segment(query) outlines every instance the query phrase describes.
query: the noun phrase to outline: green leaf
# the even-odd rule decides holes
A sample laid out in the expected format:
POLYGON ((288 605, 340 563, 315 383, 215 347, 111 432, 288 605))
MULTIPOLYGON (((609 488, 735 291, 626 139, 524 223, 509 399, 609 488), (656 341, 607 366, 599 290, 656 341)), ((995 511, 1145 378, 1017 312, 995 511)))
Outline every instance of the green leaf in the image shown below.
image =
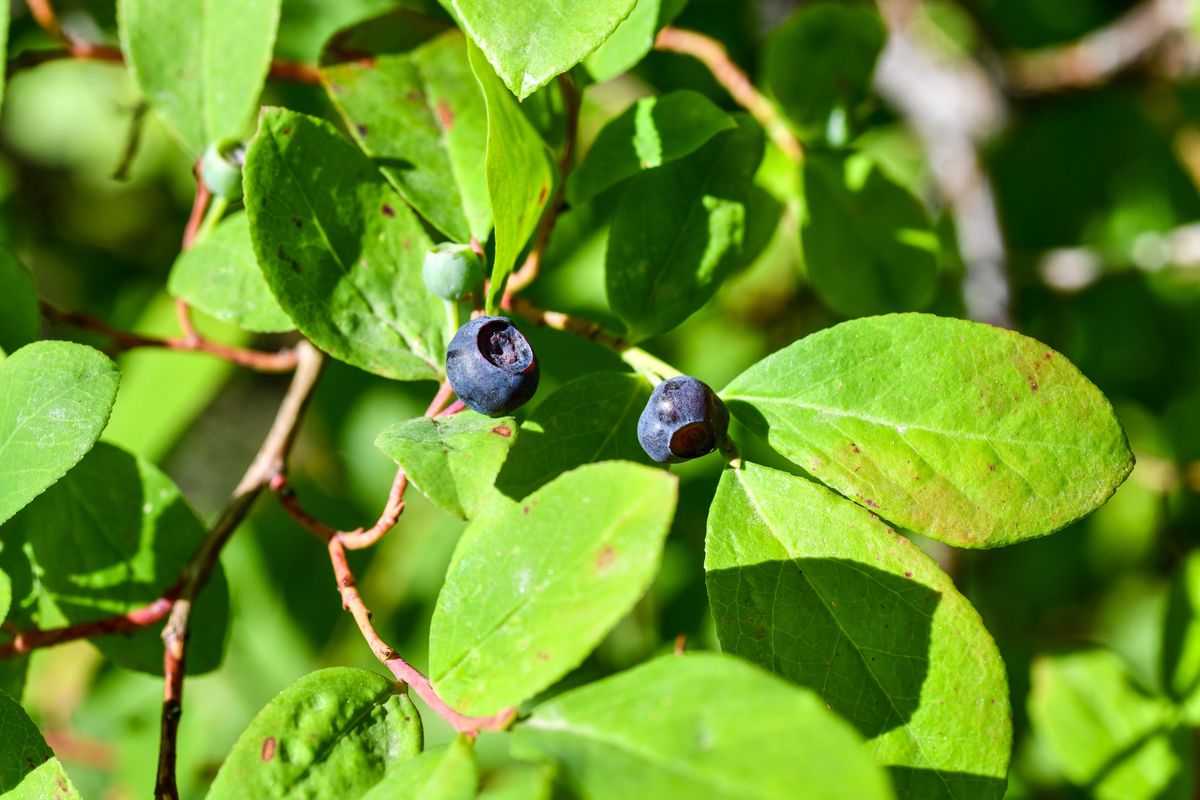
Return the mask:
POLYGON ((257 259, 276 300, 301 331, 328 354, 373 373, 402 380, 439 379, 443 368, 447 324, 443 302, 426 290, 421 275, 422 259, 431 245, 418 220, 365 156, 324 121, 273 107, 263 112, 259 132, 247 154, 245 170, 246 203, 257 259))
POLYGON ((515 418, 492 419, 468 410, 449 417, 436 420, 423 417, 396 424, 380 434, 376 440, 376 446, 405 470, 409 479, 435 504, 446 511, 463 519, 473 518, 487 498, 517 434, 515 418))
MULTIPOLYGON (((29 270, 6 249, 0 247, 0 353, 11 353, 38 338, 40 325, 37 288, 33 277, 29 270)), ((6 18, 8 10, 5 6, 0 12, 0 17, 6 18)), ((0 39, 0 56, 4 46, 0 39)), ((2 82, 0 82, 0 95, 2 95, 2 82)), ((0 25, 0 36, 4 30, 0 25)))
POLYGON ((3 570, 0 570, 0 623, 4 622, 11 606, 12 598, 12 584, 11 580, 3 570))
POLYGON ((520 99, 524 99, 556 76, 567 71, 601 45, 633 9, 636 0, 610 0, 600 3, 589 0, 553 0, 551 4, 526 2, 519 0, 441 0, 444 7, 455 17, 466 34, 475 42, 509 90, 520 99))
POLYGON ((517 762, 507 764, 488 773, 483 779, 479 795, 480 800, 551 800, 553 793, 554 768, 547 764, 529 764, 517 762))
POLYGON ((584 64, 595 82, 604 82, 629 71, 651 51, 658 31, 670 22, 686 4, 686 0, 637 0, 634 9, 600 47, 584 59, 584 64))
MULTIPOLYGON (((488 307, 493 313, 498 306, 506 281, 523 247, 532 234, 549 199, 555 180, 555 174, 546 146, 532 125, 499 81, 477 47, 468 44, 471 66, 486 99, 487 139, 485 170, 495 232, 495 255, 492 267, 488 307)), ((518 3, 514 8, 529 9, 543 16, 544 10, 533 4, 518 3)), ((533 32, 524 30, 522 40, 527 46, 533 32)))
POLYGON ((999 798, 1004 794, 1012 727, 1004 665, 977 612, 931 558, 865 510, 810 481, 746 462, 741 469, 725 469, 709 514, 705 564, 709 597, 722 648, 818 692, 827 705, 850 722, 867 738, 877 761, 891 770, 893 783, 903 796, 926 798, 999 798))
POLYGON ((459 736, 449 744, 428 750, 390 770, 385 778, 364 796, 362 800, 473 800, 476 796, 477 770, 473 746, 465 736, 459 736))
POLYGON ((1071 782, 1088 788, 1098 800, 1147 800, 1154 798, 1185 800, 1193 795, 1192 734, 1185 729, 1174 730, 1173 712, 1166 700, 1148 694, 1135 685, 1120 657, 1108 651, 1090 650, 1040 658, 1033 663, 1029 711, 1036 734, 1046 742, 1062 772, 1071 782))
POLYGON ((0 795, 7 800, 44 800, 49 797, 58 800, 77 800, 80 796, 68 778, 62 765, 19 703, 4 692, 0 692, 0 742, 4 743, 0 750, 0 795))
POLYGON ((366 22, 334 38, 325 49, 321 74, 329 96, 360 147, 373 159, 390 182, 416 210, 450 238, 463 243, 473 237, 485 242, 491 229, 491 210, 485 174, 487 123, 483 94, 472 75, 464 36, 452 30, 430 39, 435 34, 448 26, 402 9, 366 22))
POLYGON ((90 347, 62 341, 40 341, 25 346, 0 363, 0 525, 58 480, 90 450, 107 423, 116 395, 119 378, 117 367, 110 359, 90 347))
POLYGON ((643 594, 656 573, 675 504, 677 479, 663 471, 621 461, 587 465, 564 474, 519 503, 497 506, 473 522, 460 540, 434 611, 430 635, 430 671, 433 684, 446 703, 466 714, 489 714, 517 704, 543 690, 579 664, 643 594))
POLYGON ((242 135, 254 112, 268 72, 280 14, 280 0, 177 0, 168 4, 154 0, 118 0, 118 16, 122 50, 136 80, 148 102, 174 129, 188 151, 196 156, 209 144, 223 138, 242 135))
POLYGON ((1161 660, 1161 679, 1167 693, 1182 709, 1186 719, 1193 724, 1200 723, 1200 551, 1192 551, 1173 577, 1164 624, 1161 660))
MULTIPOLYGON (((32 545, 42 595, 70 625, 130 611, 151 604, 174 583, 207 531, 170 479, 150 463, 105 443, 99 443, 73 470, 20 513, 13 521, 32 545)), ((228 589, 219 566, 197 601, 186 663, 189 673, 207 672, 220 665, 229 613, 228 589)), ((114 664, 152 674, 162 674, 161 626, 149 626, 130 636, 96 638, 92 641, 114 664)))
MULTIPOLYGON (((7 63, 8 55, 7 41, 9 32, 11 11, 10 7, 0 3, 0 62, 7 63)), ((6 76, 0 76, 0 102, 2 102, 4 94, 6 80, 6 76)))
POLYGON ((573 205, 580 204, 610 187, 645 170, 649 170, 692 153, 722 131, 737 128, 737 122, 704 96, 689 90, 680 90, 663 95, 641 98, 607 124, 600 132, 584 160, 569 178, 566 195, 573 205))
POLYGON ((928 305, 935 295, 938 269, 938 242, 924 207, 909 192, 884 175, 866 155, 839 156, 823 153, 810 153, 802 166, 804 205, 800 228, 808 278, 823 301, 833 309, 851 317, 890 312, 918 310, 928 305))
POLYGON ((238 213, 224 220, 215 230, 178 258, 171 271, 168 287, 172 295, 183 299, 191 305, 220 320, 233 323, 246 330, 265 333, 291 331, 294 326, 272 295, 255 258, 247 214, 238 213))
POLYGON ((311 672, 286 688, 257 714, 239 738, 217 774, 207 798, 211 800, 306 797, 315 800, 354 800, 363 796, 399 764, 415 757, 422 749, 423 736, 420 716, 398 683, 377 673, 353 668, 337 667, 311 672))
POLYGON ((851 727, 827 710, 814 694, 789 684, 739 660, 714 654, 695 653, 680 657, 665 655, 631 670, 566 693, 536 707, 531 717, 515 728, 512 745, 515 754, 558 761, 563 776, 582 799, 704 798, 708 800, 857 800, 892 797, 883 771, 875 765, 851 727))
POLYGON ((606 286, 610 306, 625 322, 630 339, 640 340, 672 329, 704 304, 730 272, 742 265, 747 205, 752 179, 763 154, 763 133, 756 123, 745 114, 735 115, 740 129, 721 134, 690 156, 640 174, 628 183, 615 213, 609 235, 605 264, 606 286))
POLYGON ((604 460, 625 460, 650 464, 650 460, 637 442, 637 421, 650 397, 651 388, 646 380, 638 375, 616 372, 592 372, 572 380, 543 400, 521 426, 517 442, 500 472, 495 486, 514 500, 524 497, 562 473, 582 465, 604 460))
POLYGON ((767 38, 763 53, 765 82, 785 113, 806 139, 824 134, 834 111, 851 112, 869 96, 875 63, 885 43, 886 30, 876 11, 869 6, 828 2, 820 2, 803 6, 767 38))
POLYGON ((994 547, 1054 532, 1104 503, 1131 470, 1133 460, 1122 429, 1105 397, 1065 357, 1018 333, 972 322, 906 313, 850 321, 811 335, 760 361, 730 383, 721 394, 736 417, 779 452, 840 493, 907 529, 962 547, 994 547))

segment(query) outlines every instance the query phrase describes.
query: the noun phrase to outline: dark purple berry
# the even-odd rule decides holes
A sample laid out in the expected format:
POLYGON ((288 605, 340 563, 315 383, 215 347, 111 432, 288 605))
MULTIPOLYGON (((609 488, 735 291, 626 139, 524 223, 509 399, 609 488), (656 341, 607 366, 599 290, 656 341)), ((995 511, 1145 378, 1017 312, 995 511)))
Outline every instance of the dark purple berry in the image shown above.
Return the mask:
POLYGON ((539 380, 539 369, 534 352, 525 337, 504 317, 482 316, 465 323, 455 335, 448 346, 446 358, 447 377, 456 395, 470 409, 489 416, 502 416, 525 404, 536 391, 539 380))
POLYGON ((656 387, 639 419, 638 438, 645 452, 656 461, 666 463, 677 463, 708 454, 718 446, 728 431, 729 415, 724 404, 708 385, 691 376, 678 376, 664 381, 656 387))

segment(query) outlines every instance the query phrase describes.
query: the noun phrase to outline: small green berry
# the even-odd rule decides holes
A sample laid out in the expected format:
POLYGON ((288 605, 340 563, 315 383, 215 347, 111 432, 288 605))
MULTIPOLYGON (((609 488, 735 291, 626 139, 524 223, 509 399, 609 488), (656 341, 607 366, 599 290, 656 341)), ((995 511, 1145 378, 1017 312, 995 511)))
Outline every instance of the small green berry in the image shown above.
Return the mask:
POLYGON ((230 201, 236 201, 242 197, 242 170, 246 149, 244 141, 236 139, 226 139, 211 143, 203 155, 201 163, 201 177, 212 194, 230 201))
POLYGON ((481 286, 483 279, 481 258, 467 245, 448 243, 442 243, 426 254, 423 266, 423 279, 428 289, 434 294, 446 300, 462 300, 481 286))

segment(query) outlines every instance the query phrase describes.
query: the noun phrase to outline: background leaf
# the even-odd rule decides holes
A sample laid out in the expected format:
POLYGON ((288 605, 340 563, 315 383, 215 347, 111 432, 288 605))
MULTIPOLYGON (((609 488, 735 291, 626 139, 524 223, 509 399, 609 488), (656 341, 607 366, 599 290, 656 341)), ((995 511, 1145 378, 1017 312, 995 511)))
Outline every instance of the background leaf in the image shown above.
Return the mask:
POLYGON ((280 0, 179 0, 166 4, 153 0, 119 0, 118 6, 122 51, 147 101, 172 125, 190 154, 197 157, 209 143, 227 137, 242 135, 254 112, 268 72, 280 14, 280 0))
POLYGON ((524 497, 565 471, 590 463, 609 460, 625 460, 650 464, 650 460, 637 442, 637 421, 650 396, 651 388, 643 377, 627 373, 595 372, 583 375, 569 382, 545 398, 521 426, 519 437, 495 482, 498 489, 515 500, 524 497))
POLYGON ((686 0, 637 0, 633 10, 607 39, 583 61, 588 72, 597 83, 607 81, 630 70, 650 52, 658 31, 672 20, 686 4, 686 0))
POLYGON ((1050 533, 1102 505, 1132 469, 1132 458, 1122 429, 1105 397, 1065 358, 1035 340, 1010 331, 961 320, 908 314, 849 321, 801 340, 763 360, 732 381, 721 393, 734 415, 779 452, 840 493, 904 527, 959 547, 992 547, 1050 533))
POLYGON ((443 368, 447 327, 444 304, 424 287, 420 268, 431 243, 414 215, 363 154, 336 132, 328 123, 283 109, 267 109, 261 117, 260 130, 247 155, 245 173, 247 211, 259 264, 278 303, 307 337, 328 354, 376 374, 403 380, 439 379, 443 368))
POLYGON ((435 420, 423 417, 396 424, 381 433, 376 440, 376 446, 405 469, 409 479, 433 502, 446 511, 463 519, 473 518, 490 492, 497 474, 516 438, 518 431, 514 417, 490 418, 467 410, 446 418, 435 420))
POLYGON ((0 794, 7 800, 43 800, 50 797, 60 800, 77 800, 80 796, 71 783, 62 765, 19 703, 7 694, 0 690, 0 740, 5 743, 0 749, 0 794))
POLYGON ((804 208, 800 229, 808 277, 825 304, 847 316, 856 316, 923 309, 933 299, 937 278, 938 243, 925 210, 914 196, 883 174, 866 155, 838 156, 819 152, 808 154, 802 167, 804 208))
POLYGON ((571 175, 567 184, 567 198, 573 204, 579 204, 630 177, 692 153, 720 132, 738 127, 737 123, 705 96, 693 91, 682 90, 663 95, 641 98, 605 125, 588 151, 586 158, 571 175))
POLYGON ((454 241, 467 242, 473 236, 485 242, 491 229, 491 210, 485 174, 487 123, 484 97, 472 74, 464 37, 444 23, 402 9, 368 21, 334 38, 325 48, 321 73, 327 92, 359 146, 372 158, 390 182, 421 215, 454 241))
POLYGON ((269 799, 301 796, 315 799, 354 800, 365 795, 399 764, 415 757, 422 749, 423 735, 420 717, 408 697, 393 680, 377 673, 354 668, 336 667, 309 673, 286 688, 255 716, 222 765, 208 795, 209 800, 250 797, 269 799))
MULTIPOLYGON (((60 623, 51 617, 61 615, 63 623, 75 624, 130 611, 154 602, 177 580, 187 562, 206 535, 206 529, 170 479, 151 464, 110 445, 100 442, 74 469, 21 512, 12 522, 32 547, 43 608, 38 621, 45 628, 60 623), (49 618, 44 604, 48 600, 53 608, 49 618)), ((228 587, 219 564, 195 605, 187 662, 188 673, 200 674, 220 665, 229 616, 228 587)), ((161 626, 149 626, 129 636, 101 636, 91 641, 115 664, 145 673, 162 674, 161 626)))
POLYGON ((1185 718, 1194 725, 1200 722, 1200 551, 1193 551, 1182 562, 1172 580, 1163 629, 1160 674, 1162 685, 1171 699, 1180 706, 1185 718))
POLYGON ((705 563, 709 598, 722 648, 818 692, 827 705, 859 729, 879 763, 888 767, 898 794, 915 798, 1000 798, 1004 794, 1012 727, 1004 665, 979 615, 932 559, 865 510, 810 481, 746 462, 742 469, 725 469, 709 515, 705 563))
POLYGON ((753 800, 793 800, 799 788, 811 800, 872 800, 892 797, 886 779, 849 726, 824 708, 815 695, 773 677, 737 659, 713 654, 660 657, 633 669, 564 694, 536 707, 531 717, 518 725, 512 737, 515 755, 557 760, 568 783, 585 800, 620 797, 635 800, 666 797, 753 800))
POLYGON ((475 800, 477 778, 473 744, 460 735, 449 744, 428 750, 400 764, 389 771, 385 778, 364 796, 362 800, 475 800))
POLYGON ((290 331, 294 327, 271 293, 255 258, 247 214, 238 213, 222 221, 212 233, 181 254, 172 268, 168 284, 171 294, 185 300, 191 305, 220 320, 233 323, 246 330, 265 333, 290 331))
POLYGON ((556 76, 568 70, 602 44, 632 10, 636 0, 610 0, 601 4, 586 0, 554 0, 550 4, 529 3, 517 0, 440 0, 455 17, 466 34, 475 42, 509 90, 522 100, 556 76))
POLYGON ((1139 800, 1151 798, 1190 798, 1193 792, 1192 735, 1183 729, 1174 733, 1170 705, 1136 686, 1118 655, 1102 650, 1090 650, 1041 658, 1034 663, 1029 710, 1035 730, 1044 738, 1064 774, 1075 784, 1087 787, 1097 800, 1139 800))
POLYGON ((868 5, 819 2, 806 5, 795 12, 785 23, 776 28, 766 40, 763 55, 763 72, 767 86, 786 114, 807 141, 825 134, 832 114, 837 110, 846 113, 852 112, 869 96, 875 63, 885 43, 886 30, 876 11, 868 5))
POLYGON ((638 340, 672 329, 704 304, 731 271, 741 265, 749 187, 763 153, 762 131, 748 115, 735 115, 740 129, 719 135, 690 156, 636 176, 626 187, 612 221, 605 260, 605 281, 609 304, 625 323, 629 338, 638 340))
POLYGON ((59 479, 89 451, 106 425, 116 396, 119 374, 115 364, 100 352, 82 345, 58 341, 42 341, 27 345, 0 363, 0 524, 5 521, 59 479))
MULTIPOLYGON (((545 145, 535 129, 502 85, 477 47, 469 45, 471 67, 485 95, 487 122, 486 180, 490 199, 495 233, 495 255, 492 263, 488 307, 493 310, 497 307, 508 276, 524 246, 536 227, 554 186, 555 174, 545 145)), ((544 13, 538 7, 517 3, 520 8, 536 9, 536 14, 544 13)), ((529 33, 525 31, 523 40, 527 46, 529 33)))
MULTIPOLYGON (((34 278, 27 268, 6 249, 0 247, 0 355, 13 352, 38 338, 40 323, 37 290, 34 278)), ((7 15, 7 8, 0 11, 0 17, 7 15)), ((0 44, 0 55, 4 51, 0 44)), ((0 95, 2 95, 2 84, 0 84, 0 95)))
POLYGON ((441 698, 462 713, 490 714, 528 699, 577 666, 643 594, 657 571, 675 503, 676 480, 664 471, 620 461, 583 466, 559 477, 520 502, 495 506, 471 525, 461 539, 438 599, 430 629, 430 677, 441 698))

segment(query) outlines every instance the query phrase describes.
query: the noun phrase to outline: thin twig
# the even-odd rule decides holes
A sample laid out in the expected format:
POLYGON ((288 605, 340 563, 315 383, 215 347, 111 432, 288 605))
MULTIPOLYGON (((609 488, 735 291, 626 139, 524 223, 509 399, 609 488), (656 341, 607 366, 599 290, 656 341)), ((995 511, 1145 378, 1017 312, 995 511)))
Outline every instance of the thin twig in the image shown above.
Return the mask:
POLYGON ((666 27, 660 31, 655 41, 655 49, 692 56, 703 63, 737 103, 745 108, 757 119, 774 142, 792 161, 799 162, 803 159, 803 147, 771 101, 759 92, 745 72, 733 62, 724 46, 716 40, 694 31, 670 27, 666 27))
POLYGON ((319 377, 323 359, 321 353, 307 341, 296 346, 297 362, 295 374, 258 453, 236 488, 219 518, 183 569, 180 590, 162 634, 164 645, 164 687, 160 747, 155 796, 161 800, 177 800, 178 792, 175 776, 176 745, 182 697, 190 614, 197 595, 207 582, 217 563, 220 552, 246 515, 260 493, 283 468, 289 451, 297 433, 302 414, 319 377))
POLYGON ((533 245, 524 263, 510 278, 505 289, 508 294, 513 294, 523 289, 535 280, 539 272, 541 262, 562 205, 566 182, 573 165, 578 128, 578 119, 580 111, 580 99, 578 91, 567 73, 557 76, 565 107, 566 123, 565 140, 559 163, 559 183, 540 221, 533 245))
POLYGON ((14 641, 0 645, 0 659, 11 658, 37 649, 49 647, 81 639, 89 639, 99 636, 132 632, 149 626, 165 618, 171 609, 179 589, 178 583, 148 605, 124 613, 82 623, 51 629, 17 629, 11 632, 14 641))
POLYGON ((286 372, 296 369, 298 348, 294 347, 274 352, 267 352, 241 348, 213 342, 207 340, 191 341, 185 338, 163 338, 144 335, 119 329, 93 316, 80 312, 60 309, 43 300, 40 304, 42 313, 51 322, 68 325, 97 333, 111 340, 110 352, 121 352, 137 348, 148 347, 210 354, 252 370, 271 373, 286 372))
MULTIPOLYGON (((212 196, 201 176, 200 163, 196 162, 193 169, 196 186, 194 202, 183 234, 181 250, 186 252, 192 248, 195 243, 197 234, 205 217, 212 196)), ((193 323, 190 306, 183 298, 176 297, 175 302, 176 315, 185 341, 198 345, 203 339, 193 323)))

